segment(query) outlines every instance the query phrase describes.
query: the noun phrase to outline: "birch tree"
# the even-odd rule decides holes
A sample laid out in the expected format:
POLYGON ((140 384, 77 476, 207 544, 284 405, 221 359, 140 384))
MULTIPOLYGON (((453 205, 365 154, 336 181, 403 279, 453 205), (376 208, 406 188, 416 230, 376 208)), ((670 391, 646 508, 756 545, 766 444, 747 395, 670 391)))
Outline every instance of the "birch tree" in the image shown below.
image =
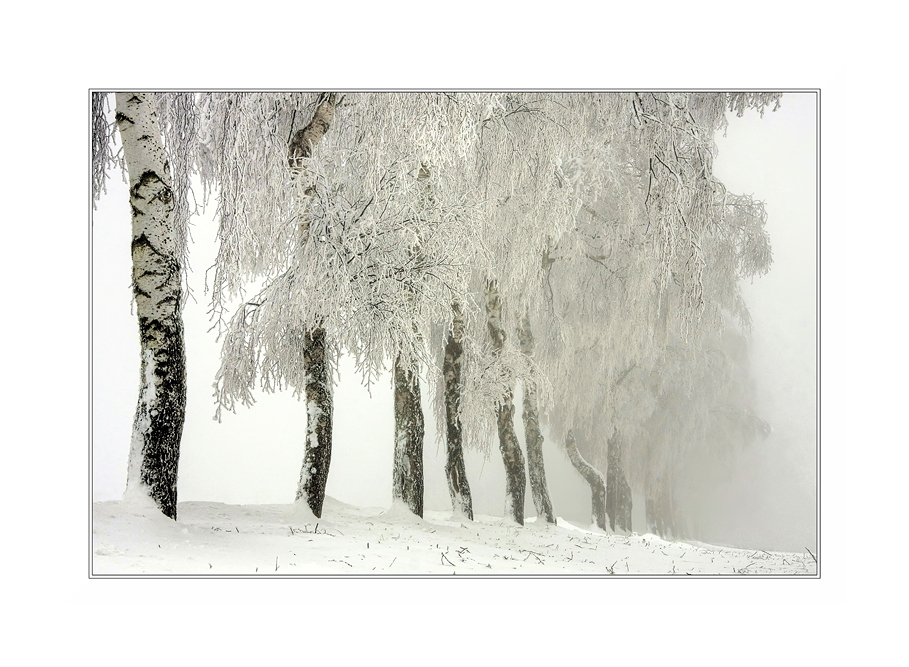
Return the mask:
POLYGON ((140 336, 140 386, 129 454, 125 499, 140 501, 151 498, 162 513, 175 520, 177 515, 177 480, 180 446, 186 407, 185 349, 182 316, 182 277, 181 256, 174 216, 175 200, 172 178, 157 119, 153 93, 116 93, 116 120, 123 143, 123 155, 129 175, 130 202, 132 213, 132 282, 140 336))
MULTIPOLYGON (((505 516, 511 518, 519 524, 524 525, 524 506, 526 482, 525 473, 525 461, 518 442, 513 423, 514 409, 512 388, 508 386, 496 405, 496 415, 499 445, 505 468, 506 481, 505 496, 505 516)), ((495 281, 489 281, 486 291, 487 324, 494 354, 500 356, 505 345, 506 336, 502 321, 502 308, 500 296, 495 281)))
POLYGON ((571 463, 591 487, 591 502, 592 510, 591 515, 592 523, 602 530, 606 530, 607 523, 606 506, 606 483, 601 473, 587 462, 581 455, 576 444, 573 431, 569 430, 565 437, 565 446, 571 463))
POLYGON ((452 305, 453 316, 450 330, 447 334, 444 350, 443 370, 445 415, 446 455, 445 474, 451 500, 453 512, 463 514, 468 520, 473 520, 472 498, 464 461, 462 427, 460 413, 462 390, 462 368, 464 351, 462 341, 464 334, 464 316, 459 305, 455 301, 452 305))
MULTIPOLYGON (((307 407, 306 447, 295 499, 305 502, 317 517, 321 517, 331 458, 333 401, 331 381, 326 348, 326 333, 321 321, 317 320, 310 327, 304 328, 302 338, 303 366, 307 407)), ((337 98, 336 94, 330 93, 320 100, 309 123, 295 133, 288 149, 288 163, 293 174, 298 178, 302 178, 303 162, 311 157, 317 145, 328 131, 334 117, 337 98)), ((310 231, 306 225, 310 222, 304 218, 300 225, 301 243, 305 244, 310 231)))
POLYGON ((608 441, 607 458, 608 456, 606 487, 606 512, 609 518, 610 528, 614 531, 629 533, 632 529, 632 515, 633 503, 631 489, 626 476, 622 459, 624 446, 624 436, 616 429, 608 441))
MULTIPOLYGON (((540 416, 537 387, 529 383, 523 387, 523 406, 522 417, 524 425, 530 483, 533 501, 538 517, 542 517, 546 522, 552 524, 556 523, 546 481, 543 457, 543 437, 540 425, 540 416)), ((518 330, 521 352, 531 358, 534 353, 534 341, 528 317, 525 315, 522 319, 518 330)))
MULTIPOLYGON (((307 166, 334 119, 338 95, 329 92, 308 103, 314 107, 308 119, 296 124, 298 98, 279 96, 213 95, 206 100, 210 130, 208 167, 212 186, 219 189, 220 238, 221 246, 216 266, 213 311, 220 312, 222 295, 238 293, 244 265, 246 278, 273 275, 279 266, 289 261, 289 250, 280 243, 303 246, 310 240, 312 221, 306 204, 316 193, 307 166), (278 128, 288 131, 285 148, 279 143, 278 128)), ((306 395, 307 420, 304 455, 294 500, 304 502, 317 518, 321 516, 331 457, 333 408, 329 343, 321 317, 307 317, 294 300, 300 275, 290 268, 270 281, 264 290, 243 305, 232 320, 225 339, 223 361, 215 384, 220 405, 232 406, 235 397, 249 405, 258 364, 256 358, 264 345, 271 345, 263 372, 263 387, 270 391, 286 381, 306 395), (279 310, 273 319, 263 320, 261 316, 273 313, 274 305, 279 310), (261 323, 267 331, 257 331, 261 323)), ((308 105, 298 115, 305 116, 308 105)))

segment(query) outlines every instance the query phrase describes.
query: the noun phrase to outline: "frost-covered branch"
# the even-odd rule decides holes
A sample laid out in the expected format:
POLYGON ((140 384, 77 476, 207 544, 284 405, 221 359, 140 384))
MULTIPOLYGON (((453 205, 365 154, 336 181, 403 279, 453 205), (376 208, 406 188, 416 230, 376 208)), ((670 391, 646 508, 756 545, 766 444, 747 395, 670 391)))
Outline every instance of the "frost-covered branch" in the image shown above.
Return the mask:
POLYGON ((93 207, 97 208, 97 203, 102 193, 106 193, 106 180, 108 176, 107 172, 109 168, 120 167, 121 171, 126 172, 126 167, 123 157, 116 158, 113 153, 113 147, 115 139, 116 124, 108 119, 110 108, 110 93, 104 92, 91 92, 92 152, 92 191, 93 207))

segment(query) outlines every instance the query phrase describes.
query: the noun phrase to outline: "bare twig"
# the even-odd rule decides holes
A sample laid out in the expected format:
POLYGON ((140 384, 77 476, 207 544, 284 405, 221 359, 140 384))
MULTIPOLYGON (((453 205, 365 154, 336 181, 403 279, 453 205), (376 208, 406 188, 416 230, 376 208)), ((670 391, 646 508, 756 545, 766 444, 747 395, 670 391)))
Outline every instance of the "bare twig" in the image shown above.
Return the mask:
POLYGON ((527 550, 520 550, 523 552, 528 553, 527 557, 525 557, 525 561, 532 555, 537 559, 540 564, 545 564, 539 554, 533 551, 527 550))
POLYGON ((814 561, 816 563, 817 563, 817 559, 807 547, 805 547, 806 551, 807 551, 814 561))

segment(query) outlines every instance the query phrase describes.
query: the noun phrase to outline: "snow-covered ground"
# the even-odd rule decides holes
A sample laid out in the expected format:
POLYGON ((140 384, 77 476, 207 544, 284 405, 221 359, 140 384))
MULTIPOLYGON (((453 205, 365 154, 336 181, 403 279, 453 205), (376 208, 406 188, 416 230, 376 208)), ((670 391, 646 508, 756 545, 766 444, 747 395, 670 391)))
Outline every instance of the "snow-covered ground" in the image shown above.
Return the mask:
POLYGON ((615 535, 559 520, 556 527, 529 520, 522 527, 491 516, 479 516, 474 522, 453 517, 450 512, 428 511, 422 520, 400 505, 389 510, 357 508, 326 497, 322 518, 316 519, 304 505, 232 505, 210 502, 185 502, 178 505, 178 522, 171 521, 152 508, 141 508, 118 501, 94 502, 92 522, 92 575, 110 575, 370 575, 818 575, 814 555, 725 548, 698 543, 669 542, 651 534, 615 535))

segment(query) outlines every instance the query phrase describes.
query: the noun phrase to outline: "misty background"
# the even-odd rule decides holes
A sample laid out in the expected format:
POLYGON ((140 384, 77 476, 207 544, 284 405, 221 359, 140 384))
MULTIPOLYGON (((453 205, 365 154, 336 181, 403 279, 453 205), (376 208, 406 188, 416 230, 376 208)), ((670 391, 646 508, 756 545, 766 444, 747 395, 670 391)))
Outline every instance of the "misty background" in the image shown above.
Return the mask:
MULTIPOLYGON (((701 540, 716 544, 791 551, 816 550, 817 502, 817 262, 817 94, 785 93, 779 111, 730 116, 727 134, 716 137, 719 153, 713 171, 731 192, 750 194, 765 201, 774 260, 770 273, 743 287, 755 326, 747 336, 759 415, 773 426, 773 434, 743 450, 732 463, 705 461, 697 485, 703 493, 689 501, 697 512, 701 540)), ((213 420, 215 409, 212 384, 219 365, 220 345, 209 321, 204 271, 215 262, 217 225, 213 218, 214 200, 205 214, 192 219, 189 285, 194 295, 185 306, 188 396, 179 470, 179 500, 217 501, 231 504, 292 503, 304 452, 305 405, 288 391, 272 395, 256 392, 257 405, 224 414, 220 424, 213 420)), ((139 347, 136 318, 131 311, 130 213, 127 186, 115 173, 93 216, 92 473, 93 501, 120 499, 125 488, 128 451, 139 381, 139 347)), ((326 494, 345 503, 365 507, 390 507, 394 425, 390 373, 366 390, 354 372, 350 357, 339 364, 340 381, 335 388, 333 450, 326 494)), ((583 525, 590 524, 590 489, 544 429, 546 475, 555 514, 583 525)), ((503 515, 505 475, 496 443, 487 457, 466 449, 465 462, 476 514, 503 515)), ((424 447, 425 509, 446 511, 451 509, 444 473, 445 445, 438 439, 425 384, 423 394, 426 434, 424 447)), ((645 532, 643 498, 635 496, 632 522, 635 532, 645 532)), ((514 422, 523 449, 523 425, 519 415, 514 422)), ((528 492, 526 516, 536 515, 528 492)), ((514 402, 520 406, 520 387, 514 402)))

